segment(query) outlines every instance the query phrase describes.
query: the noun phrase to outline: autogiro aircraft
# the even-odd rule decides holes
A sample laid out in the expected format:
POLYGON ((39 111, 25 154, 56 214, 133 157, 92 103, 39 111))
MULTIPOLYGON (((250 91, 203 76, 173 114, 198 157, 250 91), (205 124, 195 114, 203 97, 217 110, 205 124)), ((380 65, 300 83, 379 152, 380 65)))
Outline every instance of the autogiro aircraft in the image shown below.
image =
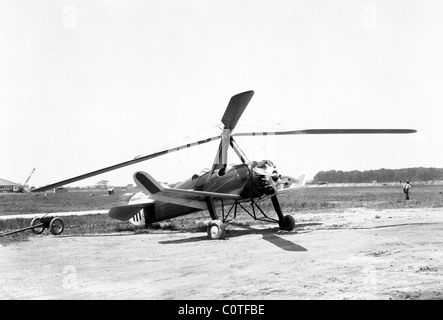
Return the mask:
POLYGON ((108 215, 112 218, 122 221, 129 221, 136 225, 147 225, 164 220, 193 213, 199 211, 207 210, 212 220, 207 226, 207 234, 210 239, 219 239, 225 236, 225 227, 236 219, 238 206, 247 212, 253 219, 278 223, 281 230, 293 230, 295 226, 295 219, 290 215, 284 215, 278 200, 278 195, 283 192, 303 187, 305 183, 305 175, 295 179, 289 176, 281 176, 271 160, 255 161, 249 161, 233 137, 240 136, 289 135, 298 134, 401 134, 417 132, 412 129, 311 129, 287 131, 232 133, 255 91, 248 91, 232 96, 221 121, 224 126, 220 135, 151 154, 137 157, 133 159, 36 189, 32 192, 46 191, 67 184, 180 150, 221 139, 212 168, 195 175, 173 187, 164 186, 147 173, 142 171, 135 172, 133 176, 135 183, 142 191, 133 195, 128 204, 111 208, 108 215), (260 208, 259 203, 270 198, 277 215, 277 219, 271 217, 260 208), (231 146, 241 160, 241 164, 233 165, 227 165, 228 150, 231 146), (245 209, 248 203, 250 205, 249 210, 245 209))

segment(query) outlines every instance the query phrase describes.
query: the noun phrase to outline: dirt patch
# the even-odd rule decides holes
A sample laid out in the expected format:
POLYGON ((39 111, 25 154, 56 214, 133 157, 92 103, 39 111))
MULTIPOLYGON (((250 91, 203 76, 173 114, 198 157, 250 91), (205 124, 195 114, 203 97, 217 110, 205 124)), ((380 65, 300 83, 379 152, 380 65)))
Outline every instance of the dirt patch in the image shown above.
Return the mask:
POLYGON ((44 235, 32 237, 27 241, 0 247, 0 298, 5 299, 443 299, 443 211, 438 209, 378 210, 357 209, 338 213, 294 214, 297 226, 293 232, 282 232, 273 224, 248 227, 229 225, 226 240, 209 241, 204 233, 156 230, 138 234, 126 233, 101 235, 65 236, 44 235))

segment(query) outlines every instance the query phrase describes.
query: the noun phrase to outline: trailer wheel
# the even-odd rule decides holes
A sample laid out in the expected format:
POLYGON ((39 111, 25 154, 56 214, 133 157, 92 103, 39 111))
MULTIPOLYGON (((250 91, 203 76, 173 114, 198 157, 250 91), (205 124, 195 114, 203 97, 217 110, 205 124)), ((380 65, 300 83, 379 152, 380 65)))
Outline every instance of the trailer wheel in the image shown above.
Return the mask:
MULTIPOLYGON (((31 231, 35 234, 41 234, 44 230, 44 226, 40 226, 38 227, 32 228, 31 231)), ((40 218, 39 218, 36 217, 31 220, 30 226, 36 225, 40 225, 41 223, 40 218)))
POLYGON ((63 232, 64 228, 64 224, 61 218, 56 217, 51 220, 49 227, 50 230, 53 235, 59 235, 63 232))

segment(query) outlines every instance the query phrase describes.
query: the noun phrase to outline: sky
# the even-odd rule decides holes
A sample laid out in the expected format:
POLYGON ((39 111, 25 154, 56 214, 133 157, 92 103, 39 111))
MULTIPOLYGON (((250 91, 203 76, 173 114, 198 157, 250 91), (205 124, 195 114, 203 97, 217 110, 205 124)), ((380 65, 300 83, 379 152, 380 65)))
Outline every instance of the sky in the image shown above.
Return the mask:
MULTIPOLYGON (((272 159, 281 173, 296 177, 305 173, 311 179, 318 171, 396 169, 414 167, 443 167, 441 126, 443 122, 443 1, 380 0, 311 1, 275 0, 271 1, 195 0, 122 1, 116 0, 1 0, 0 9, 0 177, 21 184, 35 168, 29 184, 39 187, 167 148, 221 134, 221 118, 232 95, 254 89, 255 94, 239 122, 235 132, 275 130, 331 128, 412 128, 419 132, 406 135, 315 135, 267 137, 237 137, 237 142, 250 160, 272 159)), ((87 186, 106 179, 112 186, 133 184, 132 174, 139 170, 145 171, 161 182, 179 182, 212 165, 219 142, 211 142, 74 183, 68 186, 87 186)), ((239 160, 231 149, 228 161, 239 164, 239 160)))

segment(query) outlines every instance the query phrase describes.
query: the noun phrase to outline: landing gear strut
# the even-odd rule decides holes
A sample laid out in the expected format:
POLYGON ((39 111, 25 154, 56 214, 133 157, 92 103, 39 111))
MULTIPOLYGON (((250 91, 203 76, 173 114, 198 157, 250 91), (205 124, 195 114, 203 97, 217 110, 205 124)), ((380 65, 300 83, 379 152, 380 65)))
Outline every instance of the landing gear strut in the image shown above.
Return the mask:
POLYGON ((212 197, 208 197, 207 199, 206 197, 206 203, 212 220, 208 225, 207 230, 208 238, 211 239, 220 239, 224 238, 225 234, 225 224, 219 219, 217 214, 215 210, 215 207, 214 202, 212 197))
POLYGON ((279 220, 279 226, 281 230, 289 231, 293 230, 295 226, 295 222, 294 218, 290 215, 286 215, 284 216, 279 203, 277 196, 273 195, 271 198, 274 208, 278 216, 279 220))
POLYGON ((225 214, 223 202, 222 200, 222 216, 220 220, 215 210, 214 202, 212 197, 206 198, 206 203, 212 220, 207 227, 208 239, 222 239, 225 235, 225 227, 235 220, 237 213, 237 206, 239 206, 255 220, 278 223, 280 230, 289 231, 293 230, 295 227, 295 219, 290 215, 284 215, 276 195, 275 195, 270 198, 278 217, 278 220, 267 216, 266 214, 255 201, 251 200, 252 213, 247 210, 240 202, 235 201, 228 212, 225 214), (233 209, 233 217, 230 221, 228 218, 232 212, 233 209), (260 212, 264 216, 262 217, 256 216, 260 212), (256 212, 257 208, 259 212, 256 212))

